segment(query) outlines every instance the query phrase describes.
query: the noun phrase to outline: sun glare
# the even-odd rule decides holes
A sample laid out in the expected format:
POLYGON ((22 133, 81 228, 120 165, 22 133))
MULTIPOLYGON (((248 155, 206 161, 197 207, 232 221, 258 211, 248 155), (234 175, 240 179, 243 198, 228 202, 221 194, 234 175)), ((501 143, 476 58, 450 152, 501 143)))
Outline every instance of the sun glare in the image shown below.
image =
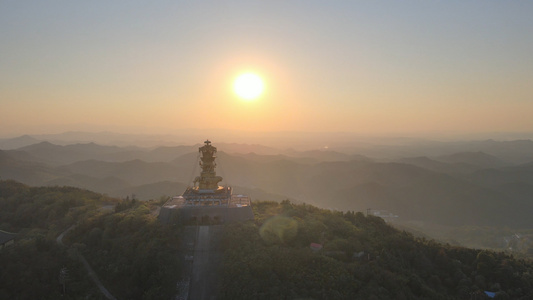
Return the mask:
POLYGON ((233 84, 233 88, 235 93, 242 99, 247 100, 253 100, 258 98, 262 93, 264 89, 264 84, 262 79, 258 75, 251 73, 246 73, 238 76, 235 80, 233 84))

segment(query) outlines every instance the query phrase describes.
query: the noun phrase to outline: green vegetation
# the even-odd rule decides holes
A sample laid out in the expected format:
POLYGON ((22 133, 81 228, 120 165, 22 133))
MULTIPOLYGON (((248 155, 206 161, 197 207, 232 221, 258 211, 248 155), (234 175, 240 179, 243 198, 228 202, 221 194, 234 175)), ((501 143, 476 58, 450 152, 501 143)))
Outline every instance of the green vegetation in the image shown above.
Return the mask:
POLYGON ((225 252, 221 270, 220 294, 222 299, 469 299, 472 293, 478 293, 486 290, 496 292, 498 299, 531 299, 533 295, 533 264, 529 261, 516 259, 503 253, 454 247, 415 237, 408 233, 399 231, 386 224, 381 218, 350 212, 334 212, 307 205, 295 205, 285 200, 281 203, 271 202, 254 202, 255 222, 237 223, 226 226, 221 245, 225 252), (310 242, 323 244, 323 249, 316 251, 310 249, 310 242))
MULTIPOLYGON (((530 260, 518 259, 503 253, 444 245, 393 228, 379 218, 360 213, 331 211, 304 204, 298 205, 286 201, 280 202, 253 202, 255 221, 225 225, 220 245, 225 254, 221 265, 219 293, 221 299, 469 299, 472 294, 487 290, 497 293, 497 299, 533 299, 533 264, 530 260), (311 243, 321 244, 324 248, 313 250, 309 247, 311 243)), ((175 288, 183 269, 180 250, 182 227, 164 226, 157 221, 155 210, 166 198, 148 202, 114 199, 82 189, 67 187, 31 187, 9 180, 0 182, 0 229, 18 233, 16 244, 0 251, 1 274, 0 299, 102 299, 102 296, 88 276, 78 258, 79 252, 88 260, 106 287, 119 299, 170 299, 176 292, 175 288), (67 247, 58 245, 55 238, 73 223, 77 225, 63 240, 67 247), (62 268, 69 270, 65 280, 65 296, 59 275, 62 268)))
MULTIPOLYGON (((235 192, 246 194, 255 199, 280 200, 290 198, 308 201, 324 208, 361 211, 368 209, 385 210, 398 216, 401 222, 419 221, 454 227, 470 226, 509 227, 515 229, 533 229, 533 218, 529 215, 533 208, 533 164, 528 163, 532 160, 533 141, 512 141, 508 142, 478 141, 459 143, 429 143, 425 141, 396 146, 380 146, 371 150, 366 146, 357 150, 342 146, 344 153, 327 150, 298 151, 269 148, 259 145, 236 145, 222 144, 216 161, 223 167, 225 180, 234 184, 235 192), (379 153, 381 158, 374 160, 350 153, 366 153, 379 153), (275 155, 262 155, 258 153, 269 153, 275 155)), ((143 148, 102 146, 92 143, 61 146, 44 142, 12 150, 0 150, 0 177, 15 179, 28 184, 43 185, 75 186, 120 197, 135 194, 139 200, 157 199, 162 195, 174 195, 184 190, 195 171, 197 146, 160 147, 149 151, 143 148)))
POLYGON ((76 299, 88 297, 92 299, 100 299, 99 292, 91 281, 87 280, 87 275, 81 264, 76 260, 75 252, 69 251, 56 243, 55 238, 64 230, 78 220, 99 214, 97 207, 116 200, 85 190, 67 187, 30 187, 14 181, 0 181, 0 229, 18 233, 15 244, 0 251, 0 265, 2 269, 0 276, 0 299, 60 299, 62 291, 62 286, 59 280, 59 272, 64 266, 69 271, 65 281, 66 294, 62 299, 76 299))
POLYGON ((463 227, 455 228, 448 234, 460 243, 469 247, 482 248, 487 248, 500 250, 504 250, 518 257, 524 257, 533 258, 533 230, 521 229, 516 229, 496 227, 487 227, 465 226, 463 227))
POLYGON ((70 187, 30 187, 12 180, 0 181, 0 229, 12 232, 21 232, 23 237, 46 234, 50 238, 55 238, 61 232, 77 221, 99 213, 97 208, 103 205, 116 203, 119 200, 111 198, 86 190, 70 187))
POLYGON ((13 246, 0 251, 0 265, 2 269, 0 273, 0 299, 101 299, 100 294, 93 282, 88 279, 87 272, 76 259, 75 255, 64 247, 59 246, 54 240, 38 237, 37 238, 17 241, 13 246), (66 294, 62 297, 62 286, 59 278, 60 270, 64 267, 68 268, 68 276, 65 281, 66 294))
POLYGON ((156 207, 150 202, 141 202, 133 200, 123 202, 116 207, 116 213, 96 216, 83 221, 66 237, 66 241, 80 250, 90 263, 112 294, 120 299, 170 299, 175 293, 175 287, 181 273, 181 263, 179 259, 179 237, 180 229, 172 226, 163 226, 151 212, 156 207))
POLYGON ((435 239, 449 244, 471 248, 485 249, 497 251, 503 251, 516 257, 523 258, 533 259, 533 229, 487 226, 465 226, 457 227, 437 225, 427 222, 420 223, 414 222, 394 222, 392 225, 396 228, 413 233, 415 236, 426 237, 430 236, 435 239))
POLYGON ((169 299, 173 295, 181 268, 177 252, 179 229, 160 225, 151 211, 157 207, 153 201, 147 202, 114 199, 82 189, 67 187, 30 187, 14 181, 0 181, 0 229, 18 233, 15 244, 0 251, 0 265, 2 269, 0 276, 0 299, 104 299, 95 285, 90 279, 78 258, 78 253, 82 253, 87 259, 106 287, 119 299, 169 299), (73 224, 77 224, 76 228, 68 233, 63 240, 67 247, 60 246, 56 241, 57 236, 73 224), (66 293, 61 297, 63 286, 60 281, 60 270, 65 267, 69 270, 65 280, 66 293))

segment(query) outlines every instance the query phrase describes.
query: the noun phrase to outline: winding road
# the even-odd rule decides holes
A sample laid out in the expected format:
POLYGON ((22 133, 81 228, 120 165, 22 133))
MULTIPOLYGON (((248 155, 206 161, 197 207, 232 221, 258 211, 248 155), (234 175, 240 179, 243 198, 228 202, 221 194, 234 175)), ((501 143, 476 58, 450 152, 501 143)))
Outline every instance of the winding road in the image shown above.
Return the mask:
MULTIPOLYGON (((90 265, 81 253, 80 253, 76 250, 77 255, 88 272, 89 276, 98 287, 101 292, 107 299, 112 300, 116 300, 116 299, 103 285, 90 265)), ((66 246, 62 241, 63 238, 65 234, 76 227, 76 225, 72 225, 58 236, 56 240, 58 244, 62 246, 66 246)))

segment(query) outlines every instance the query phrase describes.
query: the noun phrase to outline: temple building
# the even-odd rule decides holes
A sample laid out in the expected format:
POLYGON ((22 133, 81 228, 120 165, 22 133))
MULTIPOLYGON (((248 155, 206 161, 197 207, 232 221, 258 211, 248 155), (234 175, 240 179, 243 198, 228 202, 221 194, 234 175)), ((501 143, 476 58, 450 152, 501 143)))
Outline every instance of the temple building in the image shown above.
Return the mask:
POLYGON ((169 200, 161 209, 159 216, 159 220, 164 223, 212 222, 217 223, 246 220, 254 218, 249 197, 244 195, 233 195, 231 186, 218 186, 223 179, 221 176, 217 176, 215 171, 216 165, 215 160, 216 158, 217 148, 211 145, 210 141, 206 140, 203 146, 198 149, 201 155, 199 163, 202 170, 199 176, 194 179, 193 186, 189 186, 181 196, 176 196, 169 200))

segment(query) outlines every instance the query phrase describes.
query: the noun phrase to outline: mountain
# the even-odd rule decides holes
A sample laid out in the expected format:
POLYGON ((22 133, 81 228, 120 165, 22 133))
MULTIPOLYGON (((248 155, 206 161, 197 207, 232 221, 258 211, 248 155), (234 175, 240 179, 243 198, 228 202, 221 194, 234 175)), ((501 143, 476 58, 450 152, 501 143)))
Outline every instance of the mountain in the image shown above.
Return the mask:
POLYGON ((282 154, 272 155, 260 155, 252 152, 246 154, 236 153, 232 153, 233 156, 241 157, 248 160, 260 163, 266 163, 274 161, 283 160, 288 160, 304 164, 311 164, 320 162, 321 161, 315 158, 305 157, 294 157, 282 154))
POLYGON ((17 233, 15 243, 0 250, 0 260, 2 267, 2 284, 0 288, 0 299, 100 299, 105 298, 91 280, 89 274, 107 286, 113 286, 113 294, 119 299, 141 299, 143 295, 151 294, 160 299, 169 299, 176 295, 176 286, 184 264, 180 264, 179 247, 183 234, 180 228, 164 226, 157 221, 157 202, 126 201, 113 198, 86 190, 69 187, 29 187, 10 180, 0 180, 0 229, 17 233), (67 277, 66 289, 62 289, 58 279, 59 269, 67 277), (76 246, 84 244, 83 249, 76 246), (6 278, 5 274, 13 275, 6 278))
POLYGON ((130 134, 125 134, 107 131, 99 132, 72 131, 56 134, 50 134, 34 135, 34 137, 42 141, 47 141, 59 145, 84 144, 93 142, 99 144, 125 147, 133 145, 140 147, 154 147, 166 145, 171 146, 179 145, 184 143, 189 143, 191 144, 198 140, 198 138, 191 139, 190 137, 184 137, 169 135, 130 134))
MULTIPOLYGON (((31 144, 41 141, 47 141, 58 145, 83 144, 92 142, 103 145, 126 146, 135 145, 139 147, 151 148, 165 146, 192 145, 208 137, 214 141, 219 149, 231 153, 247 153, 254 152, 258 154, 273 155, 285 153, 288 146, 300 150, 324 149, 327 144, 329 150, 347 154, 358 154, 380 159, 397 159, 403 157, 412 157, 423 156, 434 157, 447 155, 460 152, 476 152, 480 151, 497 157, 506 162, 517 164, 533 161, 533 141, 528 139, 516 140, 504 140, 518 135, 501 136, 502 140, 477 140, 441 141, 418 138, 394 137, 370 137, 347 133, 317 133, 285 132, 263 133, 239 131, 211 130, 181 130, 171 134, 164 135, 134 134, 123 134, 112 132, 67 132, 58 134, 34 135, 30 136, 35 139, 31 144), (240 144, 227 142, 236 140, 245 141, 252 144, 240 144)), ((520 135, 521 138, 530 137, 529 133, 520 135)))
POLYGON ((533 140, 526 140, 500 141, 490 140, 481 141, 469 144, 470 151, 482 151, 489 154, 493 155, 505 161, 506 161, 518 164, 525 163, 533 161, 533 140))
POLYGON ((465 164, 477 166, 483 168, 497 168, 506 166, 510 165, 497 157, 480 151, 477 152, 464 152, 456 153, 449 155, 436 157, 435 160, 447 163, 465 164))
POLYGON ((500 141, 490 140, 452 141, 445 142, 441 141, 425 140, 420 139, 416 140, 399 141, 377 140, 369 144, 361 145, 351 145, 351 143, 347 143, 341 147, 330 147, 330 149, 349 153, 364 155, 379 159, 399 159, 405 157, 414 157, 425 156, 434 158, 441 156, 448 156, 452 153, 473 152, 481 152, 495 157, 509 164, 521 164, 533 161, 533 141, 529 140, 500 141))
POLYGON ((252 188, 237 186, 233 186, 233 194, 239 194, 246 195, 250 196, 253 201, 275 201, 280 202, 288 199, 294 202, 299 202, 284 195, 276 194, 267 191, 259 188, 252 188))
POLYGON ((71 173, 89 176, 97 178, 114 177, 119 178, 133 185, 138 185, 168 180, 175 180, 180 181, 179 171, 177 167, 167 163, 150 163, 139 160, 135 160, 124 162, 106 162, 94 160, 86 160, 59 167, 58 169, 71 173))
MULTIPOLYGON (((220 269, 224 275, 218 277, 223 288, 222 299, 255 299, 259 294, 261 299, 442 299, 490 299, 483 291, 487 291, 497 299, 532 299, 533 293, 531 273, 533 266, 530 260, 518 259, 507 253, 445 245, 422 238, 416 238, 407 232, 394 229, 379 217, 350 212, 333 212, 306 205, 296 205, 285 201, 281 203, 258 203, 254 206, 255 222, 241 223, 225 226, 220 244, 224 254, 220 269)), ((530 244, 526 249, 532 250, 530 244)))
POLYGON ((305 151, 303 152, 293 151, 288 152, 288 154, 266 155, 261 155, 253 152, 244 154, 238 153, 231 153, 232 156, 236 156, 243 157, 244 159, 261 163, 265 163, 284 160, 302 164, 316 164, 325 161, 349 161, 353 160, 362 161, 372 161, 372 159, 361 155, 349 155, 331 151, 305 151))
POLYGON ((460 174, 471 173, 484 168, 475 165, 464 163, 447 163, 431 159, 425 156, 420 157, 414 157, 402 158, 397 162, 413 165, 429 170, 441 173, 452 174, 460 174))
POLYGON ((341 210, 351 210, 362 211, 369 208, 375 210, 384 210, 400 216, 401 220, 417 220, 455 226, 469 225, 516 226, 530 226, 531 224, 525 214, 515 214, 512 208, 516 204, 501 193, 488 189, 474 186, 467 182, 460 182, 453 178, 437 177, 429 178, 404 187, 393 187, 374 182, 362 184, 333 193, 330 205, 341 210))
POLYGON ((6 139, 0 139, 0 149, 5 150, 11 150, 30 145, 35 144, 40 142, 41 141, 37 139, 28 135, 24 135, 19 137, 6 139))
POLYGON ((318 162, 327 161, 348 161, 352 160, 367 161, 372 161, 372 159, 368 157, 362 155, 352 154, 348 154, 335 151, 331 150, 313 150, 303 151, 289 150, 284 153, 291 157, 305 158, 309 159, 313 159, 318 162))
POLYGON ((194 145, 192 146, 175 146, 171 147, 169 146, 159 147, 152 150, 146 153, 146 154, 140 158, 148 162, 169 162, 185 154, 192 153, 197 153, 199 145, 194 145))
POLYGON ((484 186, 497 186, 505 184, 514 183, 522 183, 533 184, 533 164, 530 163, 517 166, 501 168, 497 169, 491 169, 481 170, 474 173, 470 176, 472 181, 484 186))
POLYGON ((121 196, 114 193, 115 191, 128 188, 131 186, 128 182, 119 178, 113 176, 97 177, 93 177, 85 175, 77 174, 74 174, 55 178, 44 182, 43 185, 48 186, 69 186, 91 190, 97 191, 100 193, 105 193, 111 196, 121 196))
MULTIPOLYGON (((180 182, 164 181, 154 183, 141 185, 137 186, 131 186, 118 189, 113 189, 108 192, 108 195, 115 197, 124 198, 128 196, 131 198, 135 194, 135 198, 143 200, 152 199, 158 200, 161 196, 172 196, 181 195, 187 187, 188 185, 180 182)), ((289 198, 282 195, 273 194, 258 188, 249 188, 237 186, 233 186, 233 194, 242 194, 250 196, 254 200, 263 200, 267 199, 270 201, 281 201, 289 198)))
MULTIPOLYGON (((181 274, 190 275, 186 261, 192 253, 195 259, 204 256, 204 267, 213 273, 213 295, 218 299, 431 299, 487 299, 484 290, 495 294, 495 299, 531 299, 533 295, 532 277, 533 267, 531 260, 523 258, 533 250, 532 244, 523 238, 523 249, 503 252, 454 246, 415 236, 403 230, 397 230, 378 217, 357 212, 338 212, 288 201, 259 201, 253 203, 254 221, 240 222, 198 228, 179 224, 165 225, 157 221, 158 202, 120 200, 86 190, 69 187, 30 187, 11 180, 0 180, 0 229, 18 233, 16 242, 0 252, 1 266, 15 276, 4 276, 1 291, 2 299, 45 299, 73 298, 98 299, 103 297, 89 280, 82 262, 87 260, 91 265, 90 272, 97 275, 101 284, 113 288, 113 295, 120 299, 140 299, 147 294, 159 299, 176 298, 176 283, 182 286, 181 274), (62 295, 57 271, 68 267, 67 295, 62 295), (189 246, 199 235, 207 246, 192 251, 189 246), (78 255, 67 255, 75 250, 78 255)), ((165 186, 175 188, 176 182, 140 186, 135 192, 164 190, 165 186)), ((380 186, 369 184, 366 189, 371 190, 380 186)))
MULTIPOLYGON (((424 156, 401 159, 397 162, 378 162, 362 156, 344 154, 333 151, 293 151, 291 155, 285 154, 266 155, 255 153, 242 153, 230 154, 222 150, 217 153, 217 174, 224 178, 221 184, 233 186, 254 197, 264 200, 272 199, 281 200, 286 198, 334 209, 363 211, 369 208, 387 210, 405 220, 433 221, 452 225, 501 225, 506 220, 511 220, 509 224, 533 225, 526 213, 530 207, 526 199, 533 194, 529 186, 533 184, 533 164, 502 167, 499 159, 482 152, 457 152, 453 155, 441 156, 441 161, 424 156), (520 187, 519 192, 513 190, 513 185, 520 187)), ((5 179, 16 179, 31 185, 70 185, 89 189, 119 197, 135 194, 139 197, 157 198, 164 194, 171 196, 182 192, 200 172, 196 146, 177 146, 148 149, 132 147, 103 146, 92 143, 61 146, 44 142, 14 150, 0 152, 0 176, 5 179)))
POLYGON ((229 143, 225 143, 217 143, 217 148, 219 151, 223 151, 227 153, 239 153, 243 154, 250 153, 255 153, 261 155, 275 155, 280 153, 281 151, 278 149, 261 145, 255 144, 247 144, 229 143))
MULTIPOLYGON (((41 141, 46 141, 60 145, 67 145, 79 143, 83 144, 92 142, 103 145, 126 146, 135 145, 139 147, 154 148, 154 147, 167 146, 192 145, 204 140, 207 137, 216 142, 218 148, 231 153, 236 152, 242 153, 253 152, 264 154, 278 154, 279 150, 264 145, 269 144, 270 138, 266 139, 261 137, 269 134, 260 134, 253 132, 238 131, 211 129, 186 129, 184 130, 178 130, 171 134, 125 134, 114 132, 105 131, 101 132, 93 132, 73 131, 56 134, 50 134, 34 135, 35 138, 41 141), (248 141, 255 144, 244 144, 232 143, 231 140, 241 140, 248 141), (261 145, 256 143, 260 141, 261 145)), ((274 137, 273 139, 276 144, 278 138, 274 137)), ((298 136, 293 133, 289 136, 298 136)), ((287 134, 281 133, 282 137, 287 134)), ((284 142, 287 137, 283 137, 284 142)))
POLYGON ((56 145, 49 142, 41 142, 41 143, 19 148, 17 150, 26 152, 37 158, 41 161, 55 165, 59 165, 71 163, 78 161, 91 159, 115 153, 120 153, 125 151, 126 149, 115 146, 102 146, 94 143, 82 144, 76 144, 64 146, 56 145))
POLYGON ((182 183, 177 182, 165 181, 161 181, 155 183, 139 185, 140 186, 132 186, 114 190, 109 192, 109 195, 116 197, 124 198, 128 196, 132 198, 134 194, 136 199, 146 200, 147 199, 152 199, 157 200, 163 196, 170 196, 181 195, 186 189, 187 185, 182 183))
POLYGON ((60 176, 64 176, 65 173, 50 167, 42 163, 20 159, 21 157, 26 155, 14 151, 15 154, 5 151, 0 150, 0 178, 5 179, 12 179, 31 185, 41 185, 45 182, 60 176))
POLYGON ((5 150, 4 153, 8 155, 12 158, 20 161, 35 162, 39 162, 40 159, 24 151, 16 150, 5 150))

